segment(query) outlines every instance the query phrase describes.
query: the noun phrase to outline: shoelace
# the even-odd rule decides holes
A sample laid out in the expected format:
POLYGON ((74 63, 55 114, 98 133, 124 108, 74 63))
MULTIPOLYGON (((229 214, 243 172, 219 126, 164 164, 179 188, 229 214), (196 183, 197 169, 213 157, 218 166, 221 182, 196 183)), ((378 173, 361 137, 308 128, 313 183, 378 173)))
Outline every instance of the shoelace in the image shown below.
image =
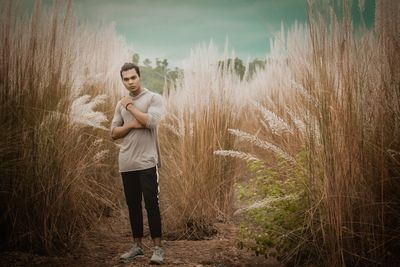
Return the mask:
POLYGON ((162 257, 163 255, 163 251, 160 249, 155 249, 154 252, 156 255, 162 257))

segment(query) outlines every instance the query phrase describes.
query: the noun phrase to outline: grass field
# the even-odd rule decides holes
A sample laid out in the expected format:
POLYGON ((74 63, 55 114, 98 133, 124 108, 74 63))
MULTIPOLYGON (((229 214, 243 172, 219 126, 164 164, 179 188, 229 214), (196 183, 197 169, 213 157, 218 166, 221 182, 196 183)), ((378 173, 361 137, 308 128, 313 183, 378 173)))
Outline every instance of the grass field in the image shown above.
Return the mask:
MULTIPOLYGON (((315 7, 310 3, 308 25, 296 24, 278 33, 272 41, 265 68, 261 68, 250 78, 245 75, 242 80, 228 63, 230 51, 225 52, 223 68, 216 47, 212 45, 195 47, 175 88, 170 88, 164 98, 167 112, 159 127, 163 166, 161 170, 161 204, 164 228, 167 237, 200 239, 213 233, 215 222, 240 221, 243 231, 238 243, 264 255, 276 249, 281 260, 296 265, 321 262, 326 266, 359 266, 392 264, 399 249, 400 137, 400 4, 395 1, 376 0, 375 27, 354 29, 347 1, 343 1, 343 16, 339 19, 329 6, 315 7)), ((132 58, 126 44, 118 37, 113 28, 99 28, 79 23, 70 6, 55 5, 49 11, 36 4, 31 17, 22 18, 10 0, 1 4, 0 41, 1 45, 0 92, 0 178, 0 233, 2 246, 48 253, 66 250, 74 244, 79 244, 80 236, 100 217, 113 209, 118 210, 124 200, 117 165, 118 146, 112 142, 108 129, 116 102, 125 93, 119 77, 119 67, 132 58)))

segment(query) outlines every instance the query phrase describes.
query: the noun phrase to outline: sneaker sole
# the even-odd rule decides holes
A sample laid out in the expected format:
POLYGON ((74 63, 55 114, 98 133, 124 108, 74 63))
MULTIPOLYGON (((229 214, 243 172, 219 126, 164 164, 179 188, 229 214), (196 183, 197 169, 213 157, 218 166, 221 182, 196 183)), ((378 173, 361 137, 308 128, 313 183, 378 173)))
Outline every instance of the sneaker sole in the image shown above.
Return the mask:
POLYGON ((164 262, 154 261, 150 261, 150 264, 153 265, 162 265, 163 263, 164 262))
POLYGON ((120 260, 124 261, 128 261, 133 260, 137 258, 142 258, 146 256, 142 255, 137 255, 137 256, 126 258, 120 258, 120 260))

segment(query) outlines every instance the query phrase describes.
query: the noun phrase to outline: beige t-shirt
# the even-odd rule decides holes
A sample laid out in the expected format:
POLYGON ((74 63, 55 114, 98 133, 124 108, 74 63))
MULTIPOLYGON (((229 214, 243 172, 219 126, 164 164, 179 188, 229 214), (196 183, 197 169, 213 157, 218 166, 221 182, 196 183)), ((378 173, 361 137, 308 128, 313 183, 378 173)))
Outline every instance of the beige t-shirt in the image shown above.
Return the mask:
MULTIPOLYGON (((150 116, 148 124, 145 128, 133 129, 124 137, 120 148, 118 160, 120 172, 134 171, 147 169, 156 166, 160 167, 161 160, 160 156, 157 133, 157 126, 164 112, 163 101, 162 96, 156 93, 150 91, 145 88, 142 88, 142 92, 136 97, 129 96, 132 100, 133 104, 141 111, 148 114, 150 116)), ((134 116, 118 101, 115 110, 114 116, 111 125, 111 132, 115 127, 122 126, 125 122, 129 122, 133 120, 134 116)))

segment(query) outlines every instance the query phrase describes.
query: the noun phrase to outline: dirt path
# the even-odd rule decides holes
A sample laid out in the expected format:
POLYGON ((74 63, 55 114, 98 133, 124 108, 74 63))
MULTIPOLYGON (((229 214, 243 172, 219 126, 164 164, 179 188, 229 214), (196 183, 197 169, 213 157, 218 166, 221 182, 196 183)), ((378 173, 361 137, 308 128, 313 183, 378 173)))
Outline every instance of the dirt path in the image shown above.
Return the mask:
MULTIPOLYGON (((145 257, 129 262, 121 262, 118 256, 130 248, 132 240, 126 213, 121 215, 101 219, 97 228, 89 232, 83 240, 82 247, 68 255, 61 257, 51 257, 39 256, 18 252, 8 252, 0 254, 0 266, 149 266, 149 259, 151 255, 151 241, 149 237, 144 238, 145 252, 145 257)), ((166 261, 164 266, 191 266, 195 267, 206 266, 264 266, 268 267, 279 266, 277 262, 272 260, 268 260, 261 256, 255 256, 254 253, 238 249, 235 245, 235 237, 237 230, 235 226, 227 224, 217 224, 218 233, 209 240, 195 241, 184 240, 176 241, 164 241, 163 245, 166 255, 166 261)))

